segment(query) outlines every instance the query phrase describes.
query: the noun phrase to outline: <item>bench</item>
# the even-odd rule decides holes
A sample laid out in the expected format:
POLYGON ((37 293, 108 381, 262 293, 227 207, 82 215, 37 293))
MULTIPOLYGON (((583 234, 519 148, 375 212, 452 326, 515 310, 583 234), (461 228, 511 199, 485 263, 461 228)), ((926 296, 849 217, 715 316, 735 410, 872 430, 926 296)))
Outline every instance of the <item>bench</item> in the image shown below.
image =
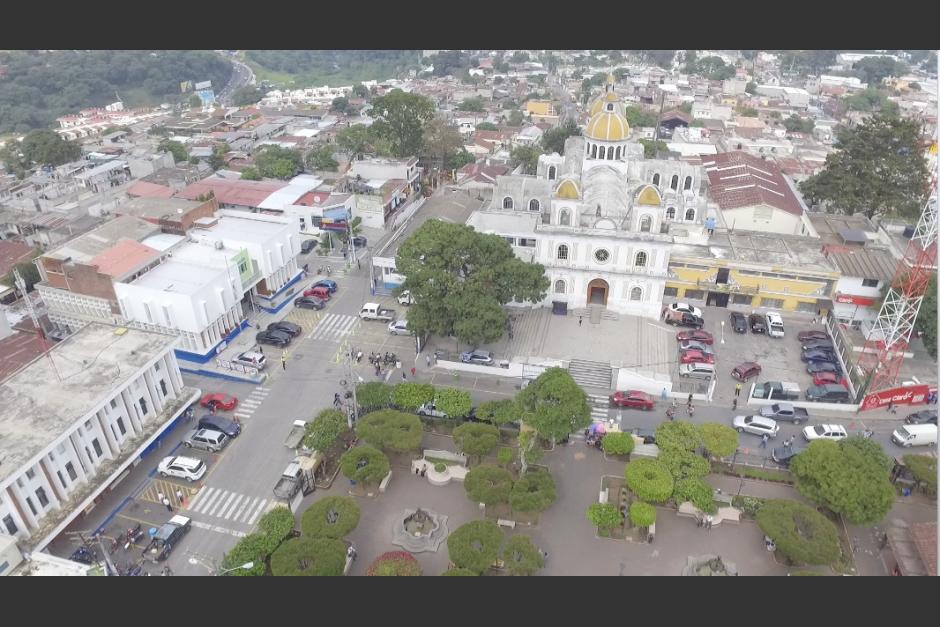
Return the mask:
POLYGON ((729 494, 726 494, 716 490, 713 495, 713 500, 731 505, 733 500, 733 496, 729 494))
POLYGON ((392 476, 392 471, 388 471, 390 472, 384 477, 379 486, 379 492, 384 494, 389 483, 392 476))
POLYGON ((511 529, 515 529, 516 522, 512 520, 502 519, 498 519, 497 522, 498 526, 506 527, 511 529))

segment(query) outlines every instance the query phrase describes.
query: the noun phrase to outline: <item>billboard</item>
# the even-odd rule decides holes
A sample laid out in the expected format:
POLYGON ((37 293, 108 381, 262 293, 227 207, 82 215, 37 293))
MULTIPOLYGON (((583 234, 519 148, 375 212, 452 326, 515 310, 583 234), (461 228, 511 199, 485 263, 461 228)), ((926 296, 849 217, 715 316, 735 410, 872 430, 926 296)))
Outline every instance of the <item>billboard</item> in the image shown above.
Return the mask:
POLYGON ((203 81, 195 84, 194 88, 197 90, 202 90, 211 89, 212 86, 211 81, 203 81))
POLYGON ((192 81, 187 81, 180 82, 180 87, 181 93, 187 93, 193 89, 193 85, 192 81))
POLYGON ((347 223, 350 218, 349 211, 345 206, 338 208, 324 210, 320 228, 326 230, 331 231, 342 232, 346 231, 348 227, 347 223))
POLYGON ((897 405, 905 404, 910 405, 914 405, 927 403, 930 390, 929 385, 913 385, 894 388, 866 395, 858 410, 863 411, 885 407, 890 403, 897 405))

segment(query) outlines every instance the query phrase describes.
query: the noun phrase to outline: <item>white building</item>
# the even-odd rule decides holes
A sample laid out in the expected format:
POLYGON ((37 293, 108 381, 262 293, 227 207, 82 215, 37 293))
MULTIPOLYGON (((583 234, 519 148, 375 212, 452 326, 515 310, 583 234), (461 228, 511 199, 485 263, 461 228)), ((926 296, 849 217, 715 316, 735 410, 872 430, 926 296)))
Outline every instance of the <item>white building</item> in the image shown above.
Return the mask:
POLYGON ((151 446, 171 423, 200 395, 200 390, 184 387, 173 349, 176 336, 93 323, 53 347, 48 353, 5 380, 0 388, 0 512, 0 522, 3 532, 18 538, 33 551, 41 550, 80 514, 88 509, 136 460, 150 452, 151 446))

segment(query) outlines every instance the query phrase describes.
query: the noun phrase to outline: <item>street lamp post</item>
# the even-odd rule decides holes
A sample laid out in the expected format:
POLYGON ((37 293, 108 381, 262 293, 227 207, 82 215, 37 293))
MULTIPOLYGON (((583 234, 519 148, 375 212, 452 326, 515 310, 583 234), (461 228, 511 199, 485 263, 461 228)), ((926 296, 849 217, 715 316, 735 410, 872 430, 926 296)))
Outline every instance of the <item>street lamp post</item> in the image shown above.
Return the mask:
POLYGON ((720 343, 723 344, 725 343, 724 336, 724 330, 725 322, 723 319, 720 324, 721 324, 721 336, 720 343))
POLYGON ((250 570, 254 565, 254 561, 250 561, 245 563, 238 566, 220 571, 215 576, 222 576, 239 569, 250 570))

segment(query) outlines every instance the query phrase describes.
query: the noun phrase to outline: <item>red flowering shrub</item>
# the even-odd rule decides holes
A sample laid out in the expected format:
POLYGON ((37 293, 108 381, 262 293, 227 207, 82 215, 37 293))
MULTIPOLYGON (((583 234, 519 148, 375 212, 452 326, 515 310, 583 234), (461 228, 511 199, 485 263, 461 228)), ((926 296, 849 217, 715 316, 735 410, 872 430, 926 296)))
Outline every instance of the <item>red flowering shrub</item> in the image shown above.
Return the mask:
POLYGON ((376 558, 368 568, 367 572, 367 576, 421 576, 422 572, 420 566, 414 556, 407 552, 403 551, 392 551, 383 554, 376 558))

